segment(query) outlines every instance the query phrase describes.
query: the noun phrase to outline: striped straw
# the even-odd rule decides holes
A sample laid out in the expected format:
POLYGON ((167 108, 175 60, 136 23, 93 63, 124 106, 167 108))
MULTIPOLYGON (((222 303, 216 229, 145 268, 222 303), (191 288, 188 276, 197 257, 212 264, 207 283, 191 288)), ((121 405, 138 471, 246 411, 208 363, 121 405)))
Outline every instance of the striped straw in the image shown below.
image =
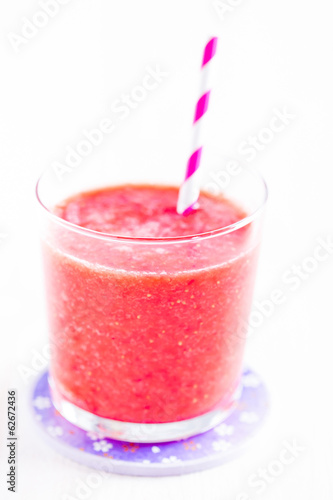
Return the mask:
POLYGON ((205 47, 201 69, 201 96, 197 102, 193 124, 193 152, 188 161, 186 172, 185 179, 179 191, 177 210, 178 214, 186 215, 190 213, 198 207, 198 201, 200 193, 199 186, 198 171, 200 164, 202 153, 202 149, 200 129, 203 117, 206 113, 208 109, 210 94, 211 91, 209 83, 209 78, 210 62, 216 54, 218 37, 211 38, 205 47))

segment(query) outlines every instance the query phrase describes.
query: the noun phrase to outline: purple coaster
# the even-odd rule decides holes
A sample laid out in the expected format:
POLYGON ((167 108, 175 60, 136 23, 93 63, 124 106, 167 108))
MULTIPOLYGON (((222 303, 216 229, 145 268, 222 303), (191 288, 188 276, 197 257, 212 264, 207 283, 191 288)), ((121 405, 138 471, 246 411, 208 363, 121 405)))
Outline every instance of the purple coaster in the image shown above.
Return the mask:
POLYGON ((217 466, 234 458, 253 437, 260 428, 268 411, 268 396, 267 391, 258 375, 247 369, 242 376, 242 392, 234 411, 227 417, 225 421, 210 431, 181 441, 164 443, 148 444, 139 444, 123 442, 104 437, 101 433, 88 432, 77 427, 63 418, 52 404, 48 382, 48 372, 44 373, 38 380, 34 390, 32 403, 36 419, 43 429, 53 448, 57 450, 67 457, 90 467, 109 472, 132 475, 153 476, 173 475, 193 472, 217 466))

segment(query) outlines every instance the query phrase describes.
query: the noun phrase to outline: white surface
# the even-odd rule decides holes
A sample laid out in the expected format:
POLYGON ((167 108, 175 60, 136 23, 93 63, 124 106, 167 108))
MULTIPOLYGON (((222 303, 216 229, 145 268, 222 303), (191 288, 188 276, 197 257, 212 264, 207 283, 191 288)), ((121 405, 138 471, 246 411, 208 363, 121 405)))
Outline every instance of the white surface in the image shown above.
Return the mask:
POLYGON ((243 0, 225 0, 224 5, 238 5, 220 19, 209 0, 128 1, 72 0, 16 54, 6 37, 9 32, 20 33, 23 16, 31 19, 40 8, 36 0, 2 2, 0 9, 1 53, 0 134, 0 201, 1 302, 0 486, 1 498, 13 498, 6 490, 6 390, 13 387, 18 390, 18 499, 143 499, 240 500, 267 499, 328 500, 333 498, 332 471, 333 464, 332 413, 332 254, 292 292, 292 284, 283 282, 283 273, 313 254, 317 238, 332 235, 332 122, 333 108, 331 58, 333 39, 331 25, 332 9, 331 2, 243 0), (118 122, 115 132, 84 161, 93 163, 106 160, 111 151, 119 151, 126 161, 137 161, 153 173, 155 168, 178 170, 181 179, 190 148, 193 108, 199 83, 198 70, 203 46, 209 35, 220 35, 219 60, 206 143, 212 148, 219 145, 225 155, 247 160, 237 150, 238 145, 267 125, 277 109, 285 108, 296 117, 260 151, 252 163, 264 173, 271 190, 256 295, 258 301, 266 300, 274 289, 281 288, 286 299, 248 340, 247 360, 266 380, 272 396, 271 432, 240 459, 224 467, 188 476, 154 479, 111 476, 104 478, 98 488, 87 490, 85 496, 77 490, 78 481, 88 482, 91 471, 59 456, 45 445, 30 421, 27 406, 29 387, 18 372, 20 366, 31 367, 37 352, 41 353, 47 341, 34 192, 34 184, 41 171, 55 160, 62 161, 67 145, 75 145, 82 137, 82 130, 94 128, 102 118, 111 116, 111 103, 142 81, 148 67, 157 64, 169 75, 126 119, 118 122), (250 477, 279 457, 285 442, 295 440, 306 449, 275 478, 266 483, 262 493, 248 483, 250 477))

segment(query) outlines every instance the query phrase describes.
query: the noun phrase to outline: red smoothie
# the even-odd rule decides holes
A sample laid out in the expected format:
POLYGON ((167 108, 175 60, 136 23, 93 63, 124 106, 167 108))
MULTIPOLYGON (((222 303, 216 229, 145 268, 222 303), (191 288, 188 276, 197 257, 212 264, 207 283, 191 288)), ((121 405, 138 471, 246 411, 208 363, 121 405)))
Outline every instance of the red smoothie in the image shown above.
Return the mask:
POLYGON ((60 224, 44 242, 47 295, 53 351, 51 374, 58 393, 71 403, 98 416, 127 422, 146 423, 172 422, 196 417, 216 408, 226 408, 230 405, 241 375, 244 340, 243 325, 250 311, 258 245, 251 223, 221 236, 218 230, 247 217, 243 210, 226 199, 202 193, 198 210, 186 217, 176 214, 177 192, 175 187, 125 185, 79 194, 65 201, 53 210, 59 218, 91 231, 82 231, 76 227, 67 230, 60 224), (202 233, 209 233, 204 237, 194 237, 202 233))

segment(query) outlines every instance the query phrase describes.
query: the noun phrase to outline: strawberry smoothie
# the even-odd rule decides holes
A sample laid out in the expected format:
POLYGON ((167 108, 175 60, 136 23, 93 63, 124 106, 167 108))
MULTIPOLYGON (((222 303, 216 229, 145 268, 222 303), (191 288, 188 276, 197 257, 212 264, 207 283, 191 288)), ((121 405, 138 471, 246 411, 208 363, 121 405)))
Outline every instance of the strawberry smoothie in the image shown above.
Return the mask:
POLYGON ((145 423, 175 422, 199 416, 217 408, 225 409, 230 406, 241 375, 244 341, 241 329, 250 311, 258 251, 258 240, 251 222, 221 235, 221 229, 241 221, 247 215, 241 208, 224 198, 201 193, 199 210, 185 217, 176 213, 178 190, 174 187, 142 185, 122 185, 79 194, 57 205, 53 211, 60 221, 44 241, 43 247, 51 338, 54 347, 51 365, 51 376, 57 391, 64 400, 95 415, 124 422, 145 423))

